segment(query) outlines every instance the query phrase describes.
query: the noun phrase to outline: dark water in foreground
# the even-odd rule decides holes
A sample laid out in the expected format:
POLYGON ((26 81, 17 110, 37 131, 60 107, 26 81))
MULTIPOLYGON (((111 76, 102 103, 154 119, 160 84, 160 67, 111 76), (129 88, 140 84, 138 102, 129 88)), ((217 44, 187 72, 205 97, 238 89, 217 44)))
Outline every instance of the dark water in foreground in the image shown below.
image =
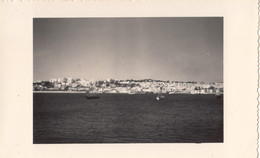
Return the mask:
POLYGON ((184 143, 219 142, 223 142, 223 99, 218 99, 213 95, 166 95, 166 99, 159 101, 155 101, 156 94, 140 94, 136 95, 120 94, 101 94, 99 99, 90 100, 85 98, 85 94, 69 94, 47 93, 33 93, 33 139, 34 143, 124 143, 184 143))

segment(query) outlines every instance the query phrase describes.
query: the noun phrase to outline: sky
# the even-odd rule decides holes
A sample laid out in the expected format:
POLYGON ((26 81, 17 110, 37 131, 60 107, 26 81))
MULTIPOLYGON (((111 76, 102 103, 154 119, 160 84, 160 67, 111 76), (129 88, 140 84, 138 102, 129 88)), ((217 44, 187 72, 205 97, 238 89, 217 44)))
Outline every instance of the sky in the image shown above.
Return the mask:
POLYGON ((155 79, 177 81, 201 81, 210 83, 213 82, 223 82, 223 17, 168 17, 166 18, 34 18, 33 23, 33 71, 34 81, 39 80, 48 80, 51 78, 61 78, 66 77, 88 79, 155 79))

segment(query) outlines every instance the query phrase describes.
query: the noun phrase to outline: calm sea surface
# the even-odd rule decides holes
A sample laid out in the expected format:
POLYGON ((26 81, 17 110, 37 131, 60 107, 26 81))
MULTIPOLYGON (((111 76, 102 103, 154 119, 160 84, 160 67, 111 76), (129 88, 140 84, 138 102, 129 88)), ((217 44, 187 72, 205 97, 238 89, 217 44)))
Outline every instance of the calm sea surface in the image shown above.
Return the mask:
POLYGON ((223 142, 223 99, 218 99, 213 95, 190 95, 186 94, 166 95, 165 100, 156 101, 156 94, 136 94, 132 95, 124 94, 100 94, 98 99, 86 99, 84 94, 41 93, 33 93, 33 139, 34 143, 124 143, 189 143, 216 142, 223 142))

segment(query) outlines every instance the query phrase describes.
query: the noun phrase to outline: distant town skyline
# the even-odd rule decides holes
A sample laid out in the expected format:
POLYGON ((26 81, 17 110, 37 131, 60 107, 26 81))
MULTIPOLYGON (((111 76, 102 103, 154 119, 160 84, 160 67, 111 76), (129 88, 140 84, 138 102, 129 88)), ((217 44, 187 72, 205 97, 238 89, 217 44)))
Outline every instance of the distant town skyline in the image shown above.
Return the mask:
POLYGON ((97 79, 104 80, 108 78, 117 79, 149 79, 179 81, 200 81, 209 83, 216 82, 223 82, 223 18, 219 17, 202 17, 190 18, 177 17, 175 18, 37 18, 33 20, 33 80, 48 80, 52 78, 61 78, 66 77, 88 79, 86 80, 97 79))
POLYGON ((108 82, 115 81, 125 81, 129 80, 138 81, 146 81, 148 80, 152 82, 185 82, 183 83, 188 82, 186 83, 190 82, 205 83, 209 84, 214 83, 224 83, 222 82, 211 82, 195 81, 187 81, 179 80, 181 81, 175 80, 167 80, 153 79, 149 78, 151 79, 146 78, 148 79, 121 79, 115 78, 99 79, 88 79, 76 77, 75 78, 71 77, 60 77, 58 78, 53 78, 42 80, 36 80, 32 82, 36 83, 49 81, 52 82, 56 82, 60 83, 61 82, 66 82, 63 80, 69 80, 71 81, 69 82, 78 80, 83 81, 83 80, 87 81, 92 82, 104 81, 108 82))

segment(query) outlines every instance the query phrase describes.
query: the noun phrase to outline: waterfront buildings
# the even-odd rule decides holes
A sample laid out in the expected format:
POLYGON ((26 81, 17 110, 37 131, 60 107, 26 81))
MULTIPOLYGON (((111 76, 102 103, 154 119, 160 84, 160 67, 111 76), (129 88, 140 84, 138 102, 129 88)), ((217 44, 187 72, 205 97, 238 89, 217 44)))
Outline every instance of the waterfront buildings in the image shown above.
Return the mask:
POLYGON ((91 93, 150 93, 167 93, 171 94, 178 93, 201 94, 210 94, 223 93, 223 83, 212 83, 194 82, 162 81, 149 79, 141 80, 116 80, 112 79, 102 80, 88 80, 76 78, 67 78, 59 79, 61 78, 55 79, 53 78, 48 81, 44 81, 34 82, 33 87, 34 91, 73 91, 87 91, 91 93))

